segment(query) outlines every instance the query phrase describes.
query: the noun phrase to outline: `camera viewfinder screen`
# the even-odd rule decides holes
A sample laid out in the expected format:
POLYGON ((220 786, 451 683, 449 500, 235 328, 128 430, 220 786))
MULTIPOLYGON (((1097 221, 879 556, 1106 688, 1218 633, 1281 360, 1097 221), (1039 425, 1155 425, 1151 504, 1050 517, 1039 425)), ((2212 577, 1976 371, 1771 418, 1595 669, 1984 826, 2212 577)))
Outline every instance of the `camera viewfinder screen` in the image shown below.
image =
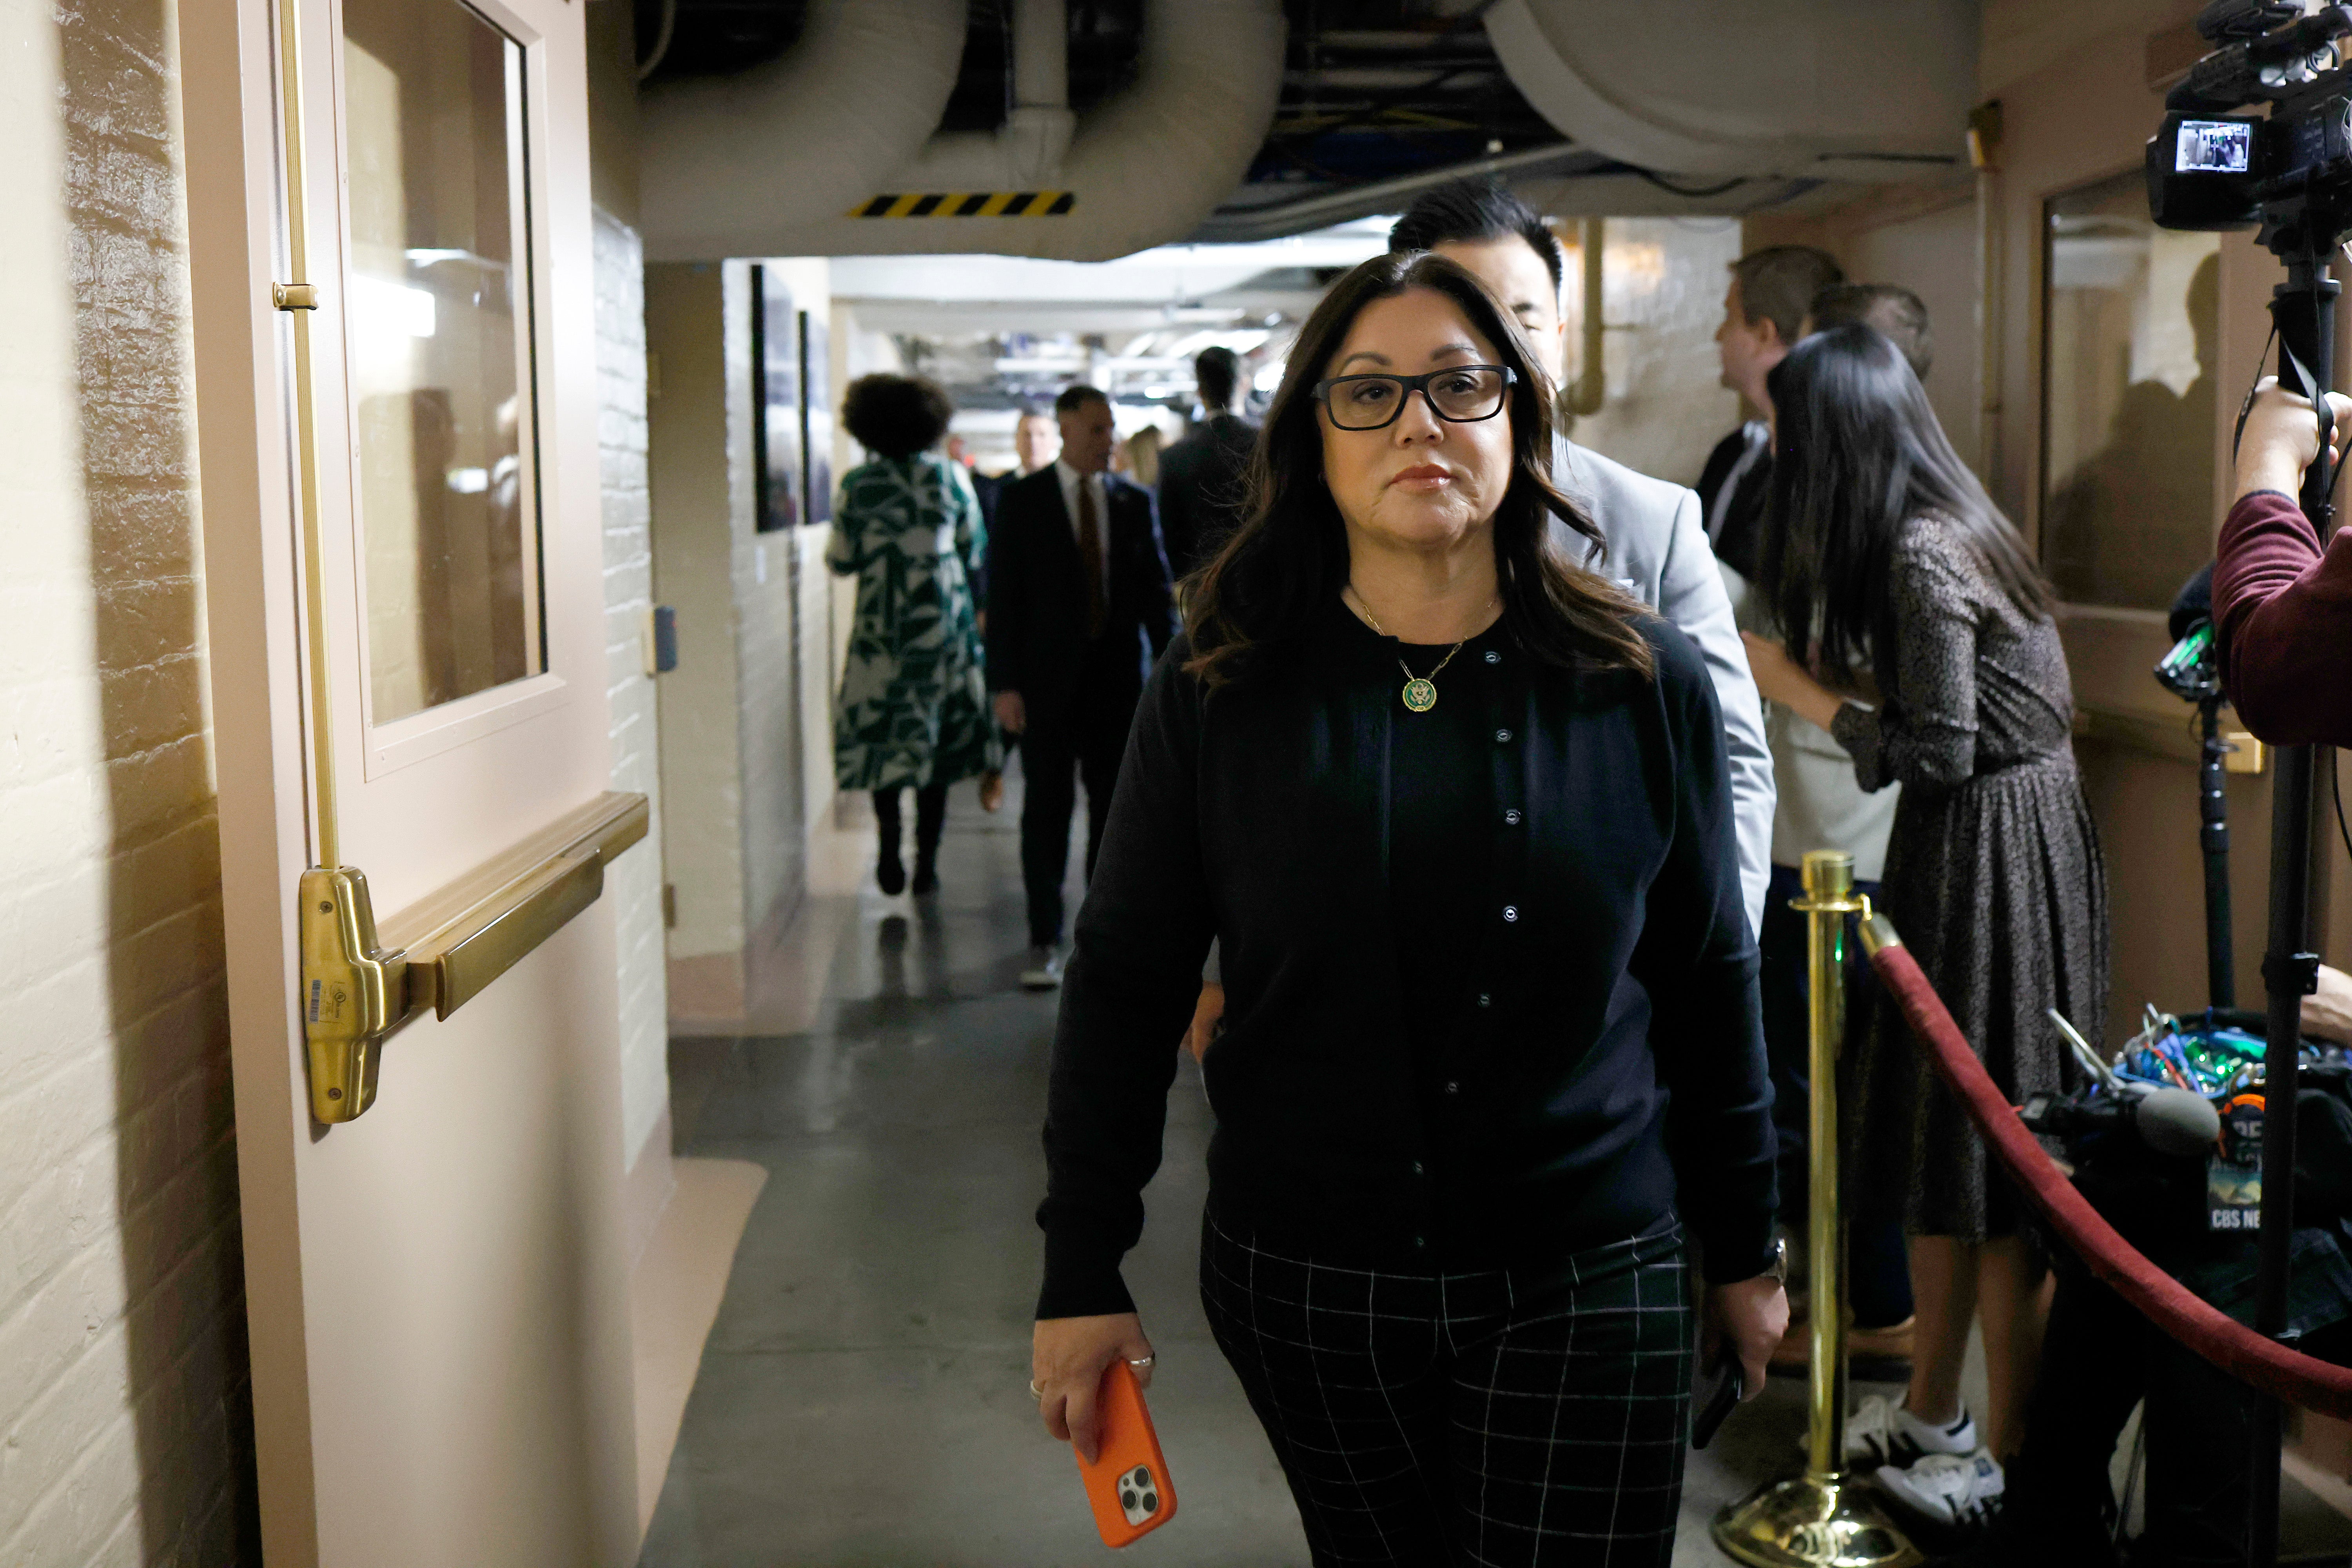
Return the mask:
POLYGON ((2230 174, 2244 174, 2250 171, 2252 121, 2186 121, 2179 128, 2175 171, 2230 174))

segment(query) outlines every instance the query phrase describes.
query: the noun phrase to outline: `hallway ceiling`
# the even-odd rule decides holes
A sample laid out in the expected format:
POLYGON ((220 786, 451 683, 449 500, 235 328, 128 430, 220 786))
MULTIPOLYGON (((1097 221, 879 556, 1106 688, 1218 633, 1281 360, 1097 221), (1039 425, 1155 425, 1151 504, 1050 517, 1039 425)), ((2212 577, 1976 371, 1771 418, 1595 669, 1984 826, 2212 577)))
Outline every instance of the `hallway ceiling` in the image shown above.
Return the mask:
MULTIPOLYGON (((1403 208, 1427 184, 1459 173, 1493 173, 1559 216, 1737 213, 1768 205, 1818 205, 1852 189, 1839 181, 1708 162, 1717 174, 1657 173, 1566 136, 1555 122, 1580 88, 1551 58, 1530 0, 1281 0, 1288 32, 1278 104, 1244 177, 1191 235, 1203 242, 1266 239, 1403 208), (1531 104, 1518 81, 1538 81, 1553 118, 1531 104), (1496 37, 1519 40, 1507 67, 1496 37)), ((1633 29, 1647 40, 1578 38, 1583 48, 1633 49, 1645 74, 1628 79, 1633 140, 1659 151, 1686 145, 1639 119, 1650 96, 1669 108, 1753 98, 1755 84, 1740 60, 1759 46, 1741 26, 1805 60, 1846 37, 1872 33, 1844 9, 1875 0, 1811 0, 1764 16, 1748 5, 1708 13, 1699 0, 1664 0, 1633 29)), ((782 56, 802 38, 812 0, 634 0, 640 48, 653 85, 740 73, 782 56)), ((1067 0, 1068 106, 1082 118, 1138 77, 1147 0, 1067 0)), ((989 133, 1005 126, 1013 99, 1012 37, 1016 0, 969 0, 961 60, 939 131, 989 133)), ((1947 37, 1972 34, 1969 0, 1936 0, 1937 26, 1921 24, 1938 60, 1953 53, 1947 37)), ((1922 58, 1904 92, 1914 98, 1951 72, 1922 58)), ((1872 44, 1901 37, 1903 23, 1881 19, 1872 44)), ((1902 177, 1935 177, 1936 171, 1917 162, 1902 177)))
MULTIPOLYGON (((809 11, 808 0, 633 0, 641 67, 647 62, 659 34, 665 4, 674 8, 673 36, 646 80, 663 81, 740 72, 778 58, 800 40, 809 11)), ((1011 105, 1013 0, 968 0, 968 19, 961 68, 939 129, 947 132, 992 132, 1003 126, 1011 105)), ((1140 46, 1142 0, 1069 0, 1068 86, 1071 109, 1083 113, 1132 80, 1140 46)))

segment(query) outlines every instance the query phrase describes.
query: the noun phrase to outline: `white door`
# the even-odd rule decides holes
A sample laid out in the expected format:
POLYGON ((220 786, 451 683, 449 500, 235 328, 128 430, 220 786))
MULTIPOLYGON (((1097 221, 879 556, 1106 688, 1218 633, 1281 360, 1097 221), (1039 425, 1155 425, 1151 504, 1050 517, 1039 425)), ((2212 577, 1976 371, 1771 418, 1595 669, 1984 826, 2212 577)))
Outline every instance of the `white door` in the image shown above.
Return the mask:
POLYGON ((625 1564, 635 1553, 633 1416, 622 1227, 614 945, 601 867, 642 832, 643 801, 608 795, 582 0, 185 0, 181 8, 208 605, 233 1013, 235 1088, 265 1546, 272 1568, 625 1564))

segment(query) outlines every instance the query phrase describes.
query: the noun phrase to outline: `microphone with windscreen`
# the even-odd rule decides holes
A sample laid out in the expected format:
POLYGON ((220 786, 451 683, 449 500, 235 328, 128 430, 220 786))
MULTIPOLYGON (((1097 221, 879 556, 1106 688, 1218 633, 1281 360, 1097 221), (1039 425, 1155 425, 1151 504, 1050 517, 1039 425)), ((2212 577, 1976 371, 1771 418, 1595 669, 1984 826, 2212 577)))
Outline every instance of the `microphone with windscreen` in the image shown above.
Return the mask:
POLYGON ((2210 624, 2212 614, 2212 580, 2215 565, 2210 561, 2186 582, 2176 595, 2168 614, 2168 633, 2176 642, 2188 636, 2199 624, 2210 624))
POLYGON ((2098 1137, 2122 1133, 2158 1154, 2178 1157, 2199 1157, 2215 1151, 2221 1125, 2218 1111, 2209 1100, 2184 1089, 2126 1082, 2120 1090, 2070 1097, 2042 1093, 2033 1095, 2020 1110, 2021 1121, 2036 1135, 2056 1137, 2073 1150, 2098 1137))
POLYGON ((2099 1057, 2074 1026, 2053 1007, 2045 1012, 2091 1079, 2091 1088, 2076 1097, 2037 1092, 2019 1110, 2021 1121, 2037 1135, 2059 1138, 2072 1152, 2103 1135, 2124 1131, 2156 1153, 2178 1157, 2195 1157, 2214 1150, 2221 1128, 2218 1110, 2203 1097, 2185 1089, 2153 1085, 2124 1078, 2099 1057))
POLYGON ((2220 696, 2218 658, 2212 621, 2212 563, 2206 563, 2182 586, 2173 602, 2168 618, 2168 631, 2175 644, 2154 668, 2155 677, 2168 689, 2186 700, 2201 702, 2220 696))

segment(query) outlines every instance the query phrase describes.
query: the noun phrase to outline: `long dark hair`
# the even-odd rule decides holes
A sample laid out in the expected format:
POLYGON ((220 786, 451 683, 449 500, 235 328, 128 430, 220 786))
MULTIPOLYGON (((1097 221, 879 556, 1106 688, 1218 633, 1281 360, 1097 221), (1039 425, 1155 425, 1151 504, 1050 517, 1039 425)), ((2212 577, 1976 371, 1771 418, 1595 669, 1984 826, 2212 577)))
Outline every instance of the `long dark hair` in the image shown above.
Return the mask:
POLYGON ((2054 595, 2021 538, 1951 447, 1916 375, 1893 342, 1867 326, 1850 322, 1802 339, 1769 375, 1778 432, 1771 494, 1760 554, 1759 588, 1777 616, 1789 654, 1838 684, 1855 685, 1865 662, 1886 682, 1896 669, 1896 634, 1890 565, 1895 539, 1907 521, 1931 512, 1946 520, 1991 578, 2023 614, 2039 619, 2053 612, 2054 595))
POLYGON ((1551 542, 1549 520, 1556 515, 1580 534, 1598 541, 1598 529, 1551 481, 1550 386, 1517 323, 1465 269, 1435 254, 1391 252, 1361 263, 1334 286, 1305 323, 1268 412, 1250 465, 1244 520, 1224 544, 1187 583, 1185 621, 1194 651, 1186 669, 1213 688, 1247 672, 1265 650, 1297 645, 1312 620, 1349 581, 1349 550, 1344 521, 1323 479, 1323 441, 1313 392, 1360 312, 1373 301, 1421 288, 1445 295, 1516 374, 1507 407, 1513 437, 1513 472, 1492 524, 1505 629, 1519 646, 1539 659, 1563 668, 1622 668, 1651 674, 1654 654, 1633 625, 1643 606, 1608 583, 1570 562, 1551 542))

